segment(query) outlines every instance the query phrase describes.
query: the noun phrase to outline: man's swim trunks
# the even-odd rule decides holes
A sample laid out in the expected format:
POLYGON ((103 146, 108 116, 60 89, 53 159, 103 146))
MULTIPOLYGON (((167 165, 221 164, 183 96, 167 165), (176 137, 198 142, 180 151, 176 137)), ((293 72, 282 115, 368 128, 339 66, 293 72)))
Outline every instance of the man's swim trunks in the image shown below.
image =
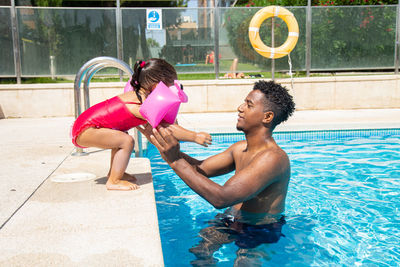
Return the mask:
POLYGON ((134 102, 128 102, 124 103, 118 96, 112 98, 99 103, 91 107, 83 112, 76 120, 72 128, 71 135, 73 144, 78 147, 82 147, 75 142, 80 133, 86 129, 91 127, 98 128, 106 128, 118 130, 122 131, 126 131, 132 128, 142 124, 146 124, 146 121, 136 117, 129 111, 125 104, 127 103, 132 104, 141 104, 134 102))
POLYGON ((239 221, 238 219, 231 215, 225 214, 218 214, 215 219, 208 223, 212 226, 207 228, 206 227, 205 232, 199 234, 204 238, 204 235, 210 242, 221 243, 229 243, 233 241, 240 248, 254 248, 264 243, 274 243, 278 242, 281 236, 285 236, 282 233, 282 227, 286 222, 283 215, 276 222, 265 224, 255 225, 239 221), (217 231, 212 234, 210 234, 214 231, 217 231), (209 231, 213 229, 213 231, 209 231))
POLYGON ((225 217, 222 221, 228 229, 229 233, 235 236, 235 243, 238 247, 243 248, 254 248, 264 243, 274 243, 278 242, 281 236, 283 236, 282 231, 282 227, 286 222, 283 215, 280 220, 276 222, 262 225, 253 225, 237 221, 237 220, 233 218, 225 217))

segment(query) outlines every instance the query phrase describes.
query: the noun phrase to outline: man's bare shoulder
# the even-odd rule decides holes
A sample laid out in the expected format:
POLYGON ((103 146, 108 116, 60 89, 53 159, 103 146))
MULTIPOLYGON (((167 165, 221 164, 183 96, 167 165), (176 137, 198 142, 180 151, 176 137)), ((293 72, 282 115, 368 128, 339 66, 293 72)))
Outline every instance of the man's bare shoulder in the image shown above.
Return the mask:
POLYGON ((284 150, 277 145, 270 146, 266 146, 256 152, 248 154, 246 151, 246 143, 241 143, 243 144, 238 144, 235 150, 233 150, 233 153, 236 163, 241 163, 242 168, 249 168, 255 170, 262 170, 262 172, 266 172, 266 170, 279 169, 285 169, 290 167, 290 162, 288 156, 284 150))
POLYGON ((274 168, 283 169, 281 170, 286 169, 290 167, 290 163, 289 158, 287 154, 283 149, 278 146, 275 146, 271 148, 267 148, 264 150, 260 151, 257 155, 253 160, 257 165, 260 164, 265 167, 268 168, 274 168))
POLYGON ((232 155, 235 158, 240 155, 245 151, 247 146, 247 141, 245 140, 241 140, 243 141, 239 141, 231 145, 226 151, 229 151, 232 155))
POLYGON ((241 140, 243 141, 239 141, 230 146, 230 149, 236 150, 237 149, 242 149, 246 147, 247 143, 247 141, 245 140, 241 140))
POLYGON ((277 145, 274 146, 265 148, 265 149, 260 152, 259 156, 261 157, 265 157, 277 159, 288 159, 287 153, 280 147, 277 145))

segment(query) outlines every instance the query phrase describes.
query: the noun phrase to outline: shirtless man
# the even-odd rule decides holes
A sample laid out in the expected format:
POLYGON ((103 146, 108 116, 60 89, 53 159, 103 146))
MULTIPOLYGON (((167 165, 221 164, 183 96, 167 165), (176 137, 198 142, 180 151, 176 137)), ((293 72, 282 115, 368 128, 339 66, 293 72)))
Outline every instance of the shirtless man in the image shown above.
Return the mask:
POLYGON ((244 132, 246 140, 237 142, 223 152, 203 160, 197 160, 180 151, 179 142, 171 135, 171 131, 167 128, 160 127, 153 130, 151 135, 147 135, 160 152, 162 157, 185 183, 193 190, 218 209, 229 208, 217 221, 210 222, 211 226, 202 230, 199 234, 203 239, 198 246, 190 250, 201 260, 208 259, 222 244, 234 241, 240 248, 249 249, 254 248, 263 243, 270 243, 277 242, 281 235, 281 227, 285 223, 283 215, 290 176, 290 162, 288 156, 277 144, 272 135, 274 128, 282 122, 287 120, 294 110, 295 105, 286 88, 271 81, 258 81, 238 109, 237 129, 244 132), (213 182, 209 177, 222 175, 235 170, 235 174, 222 185, 213 182))

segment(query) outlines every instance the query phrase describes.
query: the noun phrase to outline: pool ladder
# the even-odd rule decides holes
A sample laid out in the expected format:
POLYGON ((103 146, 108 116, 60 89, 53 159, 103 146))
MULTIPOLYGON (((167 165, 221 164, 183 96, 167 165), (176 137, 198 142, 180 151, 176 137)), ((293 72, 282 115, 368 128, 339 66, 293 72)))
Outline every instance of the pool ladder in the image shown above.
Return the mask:
MULTIPOLYGON (((90 82, 92 78, 96 73, 98 71, 105 68, 112 67, 116 68, 123 71, 131 76, 133 72, 129 65, 122 61, 116 58, 103 56, 94 58, 86 62, 79 70, 76 75, 74 83, 74 95, 75 115, 75 119, 82 113, 81 106, 81 84, 84 77, 84 89, 83 93, 84 99, 84 111, 90 107, 89 86, 90 82)), ((136 129, 134 129, 135 148, 135 156, 139 157, 143 156, 142 137, 141 133, 136 129)), ((75 152, 72 153, 73 156, 82 156, 87 154, 82 148, 76 147, 75 152)))

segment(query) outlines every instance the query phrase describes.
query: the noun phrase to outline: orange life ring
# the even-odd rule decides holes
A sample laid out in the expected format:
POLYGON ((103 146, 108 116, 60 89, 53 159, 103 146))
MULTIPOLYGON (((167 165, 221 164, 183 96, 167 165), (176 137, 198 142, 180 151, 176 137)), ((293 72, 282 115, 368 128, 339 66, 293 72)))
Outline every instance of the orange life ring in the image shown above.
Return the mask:
POLYGON ((299 33, 299 29, 297 21, 292 13, 286 9, 282 7, 276 6, 269 6, 260 10, 255 14, 250 22, 249 29, 249 36, 250 42, 256 52, 267 58, 280 58, 285 56, 289 54, 294 48, 298 40, 299 33), (263 21, 271 17, 278 17, 285 21, 287 25, 288 29, 288 37, 286 41, 280 46, 276 48, 272 48, 265 45, 262 41, 259 34, 259 29, 263 21))

